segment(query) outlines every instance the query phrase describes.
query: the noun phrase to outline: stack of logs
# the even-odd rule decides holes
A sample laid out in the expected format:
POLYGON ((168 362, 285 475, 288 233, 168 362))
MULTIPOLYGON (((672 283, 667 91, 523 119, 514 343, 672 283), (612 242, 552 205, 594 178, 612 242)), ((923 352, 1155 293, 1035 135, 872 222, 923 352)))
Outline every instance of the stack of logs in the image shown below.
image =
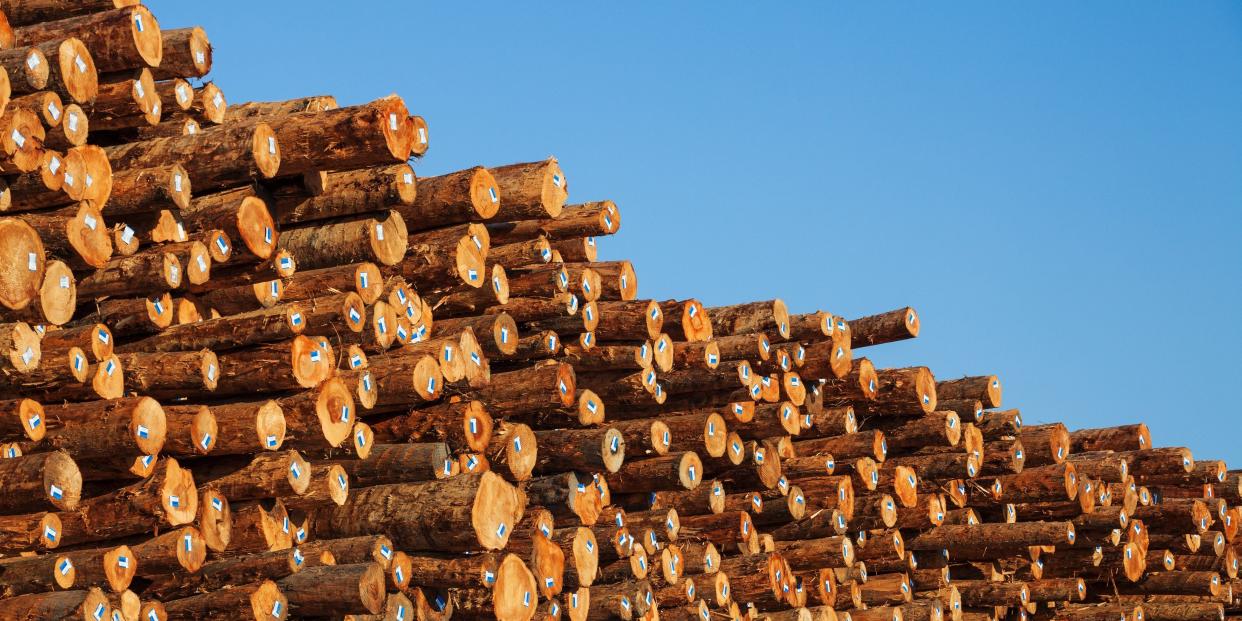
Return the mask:
POLYGON ((555 159, 418 177, 409 163, 428 149, 428 126, 395 95, 348 108, 327 97, 228 105, 219 86, 201 80, 211 66, 211 46, 201 28, 162 30, 149 10, 131 0, 5 0, 0 18, 0 354, 0 620, 58 619, 134 621, 291 618, 546 621, 769 619, 773 621, 895 621, 1017 619, 1196 621, 1235 615, 1242 477, 1183 448, 1153 448, 1144 425, 1070 431, 1060 423, 1024 426, 1018 410, 1001 409, 1001 383, 988 374, 938 382, 927 367, 877 369, 859 350, 918 335, 919 319, 910 307, 851 320, 825 312, 791 314, 780 299, 710 308, 693 299, 641 300, 630 262, 597 260, 597 240, 618 231, 621 214, 611 201, 567 204, 567 180, 555 159))

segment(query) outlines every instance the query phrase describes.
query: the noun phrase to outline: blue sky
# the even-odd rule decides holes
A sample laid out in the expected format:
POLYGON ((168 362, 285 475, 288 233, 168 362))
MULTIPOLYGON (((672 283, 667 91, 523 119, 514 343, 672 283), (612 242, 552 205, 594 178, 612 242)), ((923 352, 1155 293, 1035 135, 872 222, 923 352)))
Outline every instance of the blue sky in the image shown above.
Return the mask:
POLYGON ((601 241, 603 257, 633 260, 646 298, 697 297, 710 306, 780 296, 797 312, 821 309, 851 317, 913 304, 923 317, 923 335, 915 341, 855 352, 883 366, 926 364, 941 378, 990 372, 1002 376, 1006 405, 1021 408, 1027 422, 1065 421, 1073 428, 1145 420, 1157 444, 1190 446, 1197 455, 1242 463, 1238 435, 1242 283, 1242 5, 1228 2, 860 3, 600 3, 222 2, 212 7, 170 0, 148 0, 164 28, 201 24, 215 44, 215 79, 232 102, 330 93, 349 105, 397 91, 430 124, 431 150, 415 168, 422 174, 558 156, 570 180, 571 200, 614 199, 624 214, 621 235, 601 241))

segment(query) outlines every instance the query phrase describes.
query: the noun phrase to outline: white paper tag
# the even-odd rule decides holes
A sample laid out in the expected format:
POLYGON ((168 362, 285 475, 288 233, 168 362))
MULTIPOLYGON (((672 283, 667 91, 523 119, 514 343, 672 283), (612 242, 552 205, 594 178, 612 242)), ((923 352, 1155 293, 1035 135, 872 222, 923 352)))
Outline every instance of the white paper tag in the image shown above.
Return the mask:
POLYGON ((67 123, 70 131, 76 131, 78 122, 77 113, 71 113, 67 119, 67 123))
POLYGON ((141 98, 145 98, 145 90, 141 82, 142 81, 135 81, 134 89, 137 95, 141 98))
POLYGON ((419 140, 420 144, 427 144, 427 137, 425 128, 419 127, 418 132, 419 140))
POLYGON ((87 66, 83 60, 80 55, 75 55, 74 63, 80 73, 85 73, 87 70, 87 66))
POLYGON ((375 229, 376 236, 379 241, 384 241, 384 229, 382 224, 376 224, 375 229))
POLYGON ((174 175, 174 187, 176 192, 182 192, 182 174, 178 173, 174 175))
POLYGON ((268 150, 270 154, 276 154, 276 143, 274 137, 269 136, 267 141, 268 145, 268 150))
POLYGON ((23 148, 26 140, 19 130, 15 128, 12 132, 11 135, 12 140, 17 144, 18 148, 23 148))
POLYGON ((142 21, 141 14, 134 14, 134 20, 136 27, 139 32, 144 32, 144 27, 142 21))
POLYGON ((47 108, 53 120, 59 120, 61 112, 58 106, 53 102, 49 102, 47 108))
POLYGON ((38 258, 35 252, 29 252, 28 255, 28 267, 29 271, 38 271, 38 258))
POLYGON ((391 130, 396 131, 398 128, 397 114, 393 113, 389 113, 389 125, 391 130))
POLYGON ((201 271, 205 271, 208 269, 204 259, 202 255, 196 256, 196 261, 198 266, 201 271))
POLYGON ((41 61, 39 58, 38 54, 32 53, 27 57, 27 64, 30 69, 34 69, 40 65, 41 61))
POLYGON ((132 228, 126 225, 122 232, 121 239, 125 244, 129 244, 133 240, 135 232, 132 228))
POLYGON ((84 224, 92 231, 96 230, 97 226, 97 219, 90 215, 86 215, 83 219, 84 224))
POLYGON ((205 55, 203 51, 200 50, 195 53, 196 64, 205 64, 205 55))

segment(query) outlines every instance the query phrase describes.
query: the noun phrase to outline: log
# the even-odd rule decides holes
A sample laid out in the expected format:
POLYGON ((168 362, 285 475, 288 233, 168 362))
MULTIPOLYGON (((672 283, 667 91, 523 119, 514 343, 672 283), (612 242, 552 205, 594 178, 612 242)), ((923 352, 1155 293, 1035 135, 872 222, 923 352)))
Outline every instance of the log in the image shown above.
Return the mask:
POLYGON ((320 111, 297 112, 281 116, 265 117, 287 154, 280 160, 278 176, 287 176, 320 170, 344 170, 408 160, 413 140, 413 127, 404 103, 399 96, 391 95, 366 104, 320 111))
POLYGON ((50 404, 43 407, 49 431, 43 442, 46 447, 65 450, 76 459, 114 457, 119 452, 130 455, 156 455, 163 446, 166 430, 166 418, 158 402, 148 397, 128 397, 112 400, 75 403, 50 404))
POLYGON ((54 21, 35 23, 13 30, 18 45, 33 45, 49 40, 77 37, 93 50, 97 67, 103 72, 121 71, 149 66, 159 67, 162 56, 162 42, 159 25, 150 11, 139 4, 116 9, 70 17, 62 17, 54 21))
POLYGON ((308 568, 280 579, 277 584, 288 599, 291 610, 294 614, 317 613, 342 614, 364 613, 377 614, 383 610, 386 594, 384 590, 384 571, 378 563, 359 563, 350 565, 326 565, 308 568))
POLYGON ((185 169, 179 164, 175 162, 165 165, 161 165, 145 168, 134 168, 117 171, 112 178, 112 193, 106 207, 106 213, 109 217, 148 212, 156 208, 171 205, 183 210, 190 208, 191 186, 191 179, 185 169))
POLYGON ((204 29, 195 27, 161 31, 162 47, 163 52, 161 61, 154 72, 156 79, 163 80, 178 78, 204 77, 210 70, 212 65, 212 47, 204 29))
POLYGON ((399 163, 328 173, 327 178, 327 189, 320 192, 307 194, 304 190, 277 192, 271 206, 273 216, 281 226, 360 214, 394 208, 406 220, 416 220, 417 216, 413 217, 402 208, 415 202, 417 194, 417 181, 409 164, 399 163))
POLYGON ((382 485, 356 490, 343 507, 326 507, 313 513, 312 519, 314 531, 324 536, 344 537, 365 534, 381 528, 391 536, 395 544, 405 549, 455 551, 502 548, 518 519, 524 504, 521 494, 496 474, 486 472, 480 475, 463 475, 439 481, 382 485), (460 528, 468 520, 472 529, 460 528))
POLYGON ((387 266, 396 265, 405 254, 407 247, 405 223, 398 212, 388 211, 376 216, 343 221, 330 224, 317 224, 285 230, 280 233, 278 245, 292 253, 303 268, 312 269, 366 261, 370 261, 387 266))
POLYGON ((61 543, 68 545, 98 541, 142 533, 160 525, 179 526, 191 522, 197 513, 198 496, 190 470, 182 469, 174 459, 165 458, 150 478, 102 495, 83 500, 75 510, 59 512, 58 516, 63 527, 61 543))
POLYGON ((180 286, 184 272, 176 255, 158 248, 154 248, 133 255, 116 257, 106 262, 99 269, 80 280, 78 284, 78 294, 85 298, 92 298, 109 296, 132 297, 157 295, 180 286))
POLYGON ((917 312, 911 306, 882 313, 854 319, 848 322, 851 342, 854 347, 864 347, 898 341, 918 337, 920 324, 917 312))
POLYGON ((556 218, 561 214, 568 192, 567 181, 555 157, 550 157, 545 161, 514 164, 492 168, 491 172, 499 191, 503 207, 495 217, 504 220, 518 220, 528 218, 556 218))
POLYGON ((417 178, 417 194, 413 202, 397 208, 410 223, 416 223, 415 230, 486 220, 496 215, 501 205, 501 195, 494 176, 482 166, 437 176, 417 178))
POLYGON ((0 498, 0 513, 30 513, 46 510, 57 511, 75 509, 82 498, 82 475, 77 465, 69 454, 63 451, 51 451, 0 460, 0 476, 5 482, 6 489, 9 493, 0 498))
POLYGON ((6 601, 4 607, 0 609, 0 619, 7 621, 21 621, 29 619, 65 620, 74 619, 88 620, 97 618, 104 619, 111 608, 107 599, 99 588, 91 588, 87 590, 80 590, 34 593, 15 597, 6 601))
POLYGON ((114 169, 122 170, 177 163, 182 165, 193 180, 195 187, 203 191, 211 191, 241 185, 257 178, 272 178, 280 167, 280 146, 271 127, 261 123, 232 125, 206 129, 196 134, 158 138, 104 148, 114 169))
POLYGON ((153 397, 172 398, 214 391, 222 377, 221 372, 222 367, 216 355, 210 349, 189 352, 126 353, 117 356, 124 373, 125 385, 131 389, 153 397))
POLYGON ((219 620, 245 618, 252 618, 256 621, 271 619, 281 621, 287 617, 289 607, 287 598, 276 584, 269 580, 244 584, 230 585, 226 588, 188 597, 163 602, 170 621, 195 620, 219 620))
POLYGON ((40 512, 40 513, 0 516, 0 551, 9 554, 31 551, 46 551, 58 547, 64 532, 63 527, 56 513, 40 512))
POLYGON ((135 129, 157 125, 162 117, 163 103, 156 88, 150 70, 145 68, 129 73, 127 79, 101 82, 96 97, 87 107, 92 129, 96 131, 111 131, 135 129))

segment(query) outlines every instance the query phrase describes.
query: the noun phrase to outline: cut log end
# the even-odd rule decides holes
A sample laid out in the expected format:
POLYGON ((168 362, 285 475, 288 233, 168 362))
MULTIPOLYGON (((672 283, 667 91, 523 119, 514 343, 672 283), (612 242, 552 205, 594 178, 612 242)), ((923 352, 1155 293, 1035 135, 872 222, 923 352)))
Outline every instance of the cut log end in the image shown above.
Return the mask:
POLYGON ((497 576, 492 593, 494 613, 498 621, 529 621, 533 616, 537 608, 538 596, 535 576, 516 555, 508 554, 502 561, 497 571, 497 576))
POLYGON ((105 577, 111 589, 115 592, 125 591, 131 583, 136 573, 139 561, 135 556, 131 548, 126 545, 122 545, 105 552, 102 560, 105 577))
POLYGON ((47 263, 43 283, 39 291, 39 298, 40 310, 44 318, 50 323, 57 325, 63 324, 71 320, 76 307, 76 281, 72 272, 66 264, 60 261, 53 260, 47 263))
POLYGON ((227 102, 220 88, 212 82, 208 82, 203 87, 199 95, 203 103, 203 118, 209 122, 217 125, 224 122, 227 112, 227 102))
POLYGON ((333 377, 319 385, 315 406, 316 414, 319 420, 324 439, 332 446, 338 447, 348 438, 353 427, 356 410, 351 392, 340 378, 333 377))
POLYGON ((496 216, 501 206, 501 198, 499 194, 499 188, 493 175, 486 168, 476 167, 471 173, 469 189, 471 204, 475 213, 479 219, 486 220, 496 216))
POLYGON ((498 475, 489 471, 482 474, 476 493, 471 512, 472 525, 479 542, 484 548, 496 550, 504 549, 522 511, 525 501, 524 495, 498 475))
POLYGON ((280 167, 281 158, 280 153, 280 146, 275 134, 271 127, 265 123, 260 122, 255 125, 252 136, 251 156, 263 178, 271 178, 276 175, 280 167))
POLYGON ((251 593, 249 600, 252 617, 255 621, 282 621, 287 618, 289 606, 287 598, 280 590, 276 584, 270 580, 264 580, 261 585, 251 593))
POLYGON ((28 373, 39 367, 42 358, 40 345, 41 335, 24 322, 16 322, 2 325, 8 333, 4 335, 7 346, 7 350, 3 352, 11 366, 20 373, 28 373))
POLYGON ((116 399, 124 395, 124 374, 121 360, 114 354, 101 359, 95 367, 95 373, 91 380, 92 388, 99 397, 105 399, 116 399))
POLYGON ((272 256, 275 249, 277 239, 276 224, 263 200, 257 197, 249 196, 242 199, 236 213, 237 227, 243 243, 252 254, 261 259, 266 259, 272 256))
POLYGON ((198 523, 199 531, 207 548, 215 552, 221 552, 227 549, 231 541, 232 527, 232 519, 230 506, 227 499, 218 491, 209 487, 202 491, 201 496, 202 514, 198 523))
POLYGON ((178 526, 191 523, 197 515, 199 496, 194 483, 193 476, 190 470, 181 468, 175 460, 169 458, 164 460, 164 480, 160 490, 160 499, 164 515, 164 519, 169 525, 178 526))
POLYGON ((703 474, 703 469, 701 460, 695 452, 684 452, 678 463, 678 476, 680 485, 686 489, 694 489, 702 482, 703 474))
POLYGON ((130 20, 131 34, 135 49, 149 67, 159 67, 163 56, 163 43, 159 25, 156 19, 147 8, 141 5, 137 5, 130 8, 130 20))
POLYGON ((36 297, 44 279, 46 265, 44 246, 37 233, 31 226, 19 220, 7 218, 0 220, 0 245, 6 250, 0 257, 0 304, 12 310, 24 309, 36 297))

